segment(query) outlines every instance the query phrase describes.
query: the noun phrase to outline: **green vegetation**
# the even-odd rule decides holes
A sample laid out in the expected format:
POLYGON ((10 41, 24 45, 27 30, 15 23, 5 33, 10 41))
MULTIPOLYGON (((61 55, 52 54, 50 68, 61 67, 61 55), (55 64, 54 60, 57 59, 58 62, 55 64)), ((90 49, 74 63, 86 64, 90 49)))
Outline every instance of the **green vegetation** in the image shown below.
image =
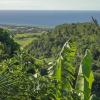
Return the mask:
POLYGON ((14 39, 19 45, 20 43, 20 46, 24 48, 28 46, 28 45, 32 43, 32 41, 38 38, 42 33, 24 33, 22 34, 18 33, 20 34, 16 34, 14 35, 14 39))
POLYGON ((35 33, 14 34, 12 35, 7 31, 3 29, 0 29, 0 99, 3 100, 91 100, 99 100, 100 90, 100 80, 99 82, 100 76, 100 71, 99 73, 100 67, 100 38, 99 40, 100 34, 100 28, 95 19, 94 21, 96 22, 88 23, 66 24, 60 25, 56 27, 51 32, 45 33, 35 33), (19 48, 24 48, 22 49, 19 48))
POLYGON ((14 41, 11 34, 10 35, 8 31, 7 33, 7 31, 2 29, 1 27, 0 29, 0 50, 1 48, 0 53, 0 60, 1 60, 7 57, 12 56, 13 56, 13 53, 14 55, 19 48, 19 45, 14 41))
POLYGON ((91 52, 87 50, 86 53, 86 55, 85 55, 83 60, 79 68, 79 71, 77 79, 76 88, 76 89, 80 89, 78 90, 83 91, 83 94, 81 94, 81 100, 85 99, 83 100, 89 100, 90 99, 92 84, 94 79, 93 74, 92 70, 91 72, 92 57, 90 53, 91 52))

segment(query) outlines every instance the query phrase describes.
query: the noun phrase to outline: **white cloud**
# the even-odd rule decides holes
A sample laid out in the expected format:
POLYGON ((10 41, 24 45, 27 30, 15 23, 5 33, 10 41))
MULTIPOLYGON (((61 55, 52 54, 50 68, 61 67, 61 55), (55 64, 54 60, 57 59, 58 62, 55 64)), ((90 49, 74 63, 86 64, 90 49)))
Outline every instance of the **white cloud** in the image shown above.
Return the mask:
POLYGON ((100 0, 0 0, 0 9, 3 10, 3 9, 6 10, 31 10, 29 9, 34 10, 87 10, 85 9, 90 10, 94 10, 92 9, 96 10, 100 10, 100 5, 99 7, 100 3, 100 0))
POLYGON ((0 9, 33 9, 31 8, 33 5, 33 1, 31 0, 0 0, 0 9))

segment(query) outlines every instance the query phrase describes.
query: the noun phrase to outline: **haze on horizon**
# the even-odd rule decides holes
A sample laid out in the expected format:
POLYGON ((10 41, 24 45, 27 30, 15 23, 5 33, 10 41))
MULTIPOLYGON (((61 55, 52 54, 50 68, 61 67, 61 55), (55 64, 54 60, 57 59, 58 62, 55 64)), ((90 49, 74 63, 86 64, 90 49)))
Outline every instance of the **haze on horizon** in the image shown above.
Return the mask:
POLYGON ((0 0, 0 10, 100 10, 100 0, 0 0))

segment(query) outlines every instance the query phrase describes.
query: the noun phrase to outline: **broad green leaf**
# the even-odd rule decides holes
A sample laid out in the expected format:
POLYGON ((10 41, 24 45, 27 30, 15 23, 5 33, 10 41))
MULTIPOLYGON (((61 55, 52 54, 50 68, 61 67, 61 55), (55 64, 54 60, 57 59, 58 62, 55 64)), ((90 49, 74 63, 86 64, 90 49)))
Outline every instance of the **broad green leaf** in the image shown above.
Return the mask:
POLYGON ((62 66, 61 61, 62 63, 61 59, 62 60, 60 56, 57 60, 57 64, 55 74, 55 78, 59 81, 61 81, 62 70, 62 66))
POLYGON ((57 86, 58 84, 57 90, 56 92, 58 96, 57 95, 57 99, 60 98, 59 100, 63 100, 61 99, 64 98, 68 99, 68 97, 71 97, 71 93, 73 89, 72 85, 73 85, 74 76, 74 72, 75 68, 73 63, 75 58, 76 50, 76 43, 72 42, 69 47, 68 42, 66 42, 63 47, 60 53, 60 55, 57 60, 56 62, 55 71, 54 78, 55 76, 55 78, 58 82, 57 86), (64 95, 66 92, 67 96, 65 98, 64 96, 66 95, 64 95), (64 91, 63 93, 61 92, 64 91), (59 93, 60 91, 60 95, 59 93))
POLYGON ((79 93, 80 95, 81 100, 85 99, 84 98, 84 96, 82 92, 83 90, 84 92, 84 79, 82 71, 82 64, 80 64, 80 65, 77 78, 75 89, 80 91, 82 93, 79 93))
POLYGON ((86 50, 86 52, 82 62, 80 66, 78 76, 76 84, 77 82, 76 86, 76 90, 77 89, 83 92, 85 94, 81 95, 81 100, 89 100, 90 99, 91 89, 94 78, 93 79, 93 74, 91 70, 92 58, 92 56, 89 50, 86 50))

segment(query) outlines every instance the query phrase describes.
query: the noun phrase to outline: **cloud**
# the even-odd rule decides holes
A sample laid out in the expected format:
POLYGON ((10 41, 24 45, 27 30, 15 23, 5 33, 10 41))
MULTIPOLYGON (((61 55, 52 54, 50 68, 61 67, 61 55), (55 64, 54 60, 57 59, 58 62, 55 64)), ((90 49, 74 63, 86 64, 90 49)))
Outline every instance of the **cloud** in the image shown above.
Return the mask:
POLYGON ((99 7, 100 1, 100 0, 0 0, 0 9, 3 10, 100 10, 100 5, 99 7))

